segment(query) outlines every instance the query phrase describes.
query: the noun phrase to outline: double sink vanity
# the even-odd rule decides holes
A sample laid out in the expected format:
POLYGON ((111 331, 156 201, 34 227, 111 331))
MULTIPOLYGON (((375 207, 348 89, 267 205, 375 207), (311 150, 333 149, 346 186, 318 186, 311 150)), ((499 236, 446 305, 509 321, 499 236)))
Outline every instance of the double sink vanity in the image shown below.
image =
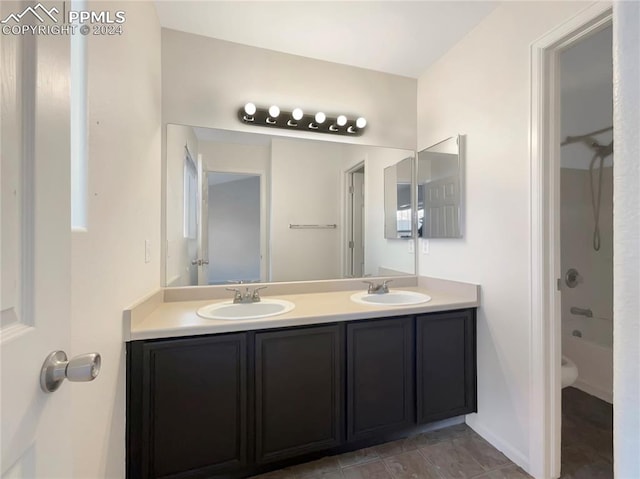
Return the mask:
POLYGON ((432 422, 476 412, 476 308, 479 304, 479 286, 418 276, 418 251, 428 252, 427 240, 463 237, 463 149, 460 135, 451 137, 420 152, 349 142, 253 133, 244 124, 241 131, 168 124, 163 152, 165 213, 162 240, 163 284, 167 286, 124 312, 127 347, 127 478, 243 478, 332 454, 354 450, 418 432, 432 422), (246 284, 229 285, 241 278, 246 284))
POLYGON ((253 290, 264 285, 241 285, 231 294, 224 286, 173 288, 163 289, 124 312, 127 338, 127 478, 242 478, 335 453, 357 449, 410 434, 428 423, 476 411, 476 340, 475 309, 479 304, 479 286, 416 276, 394 277, 387 290, 381 283, 365 286, 359 279, 268 284, 265 290, 253 290))

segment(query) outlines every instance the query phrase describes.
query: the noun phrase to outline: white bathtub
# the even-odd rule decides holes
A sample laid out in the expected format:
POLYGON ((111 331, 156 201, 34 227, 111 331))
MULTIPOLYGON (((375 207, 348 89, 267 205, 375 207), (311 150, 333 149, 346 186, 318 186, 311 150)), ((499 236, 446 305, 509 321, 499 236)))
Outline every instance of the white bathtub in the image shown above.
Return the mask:
POLYGON ((613 403, 613 350, 608 334, 604 334, 602 330, 607 333, 613 329, 611 321, 594 318, 590 319, 569 318, 563 321, 562 354, 574 361, 578 369, 578 380, 572 385, 609 403, 613 403), (582 338, 572 335, 573 331, 580 331, 582 338), (594 338, 598 338, 600 344, 594 342, 594 338))

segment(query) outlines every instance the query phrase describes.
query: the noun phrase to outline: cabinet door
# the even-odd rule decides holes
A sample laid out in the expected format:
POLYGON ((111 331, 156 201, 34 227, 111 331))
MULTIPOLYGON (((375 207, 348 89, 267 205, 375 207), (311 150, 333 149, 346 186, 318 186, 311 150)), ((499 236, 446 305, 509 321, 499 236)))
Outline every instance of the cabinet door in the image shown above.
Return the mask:
POLYGON ((417 399, 418 423, 425 423, 476 411, 476 355, 475 310, 466 310, 418 316, 416 331, 417 339, 417 399))
MULTIPOLYGON (((139 354, 142 366, 142 396, 139 406, 141 429, 141 468, 136 475, 129 466, 129 476, 151 478, 209 477, 213 474, 245 467, 247 454, 247 374, 245 333, 219 336, 148 342, 143 343, 139 354)), ((136 398, 130 396, 130 405, 136 406, 136 398)))
POLYGON ((411 316, 380 320, 371 320, 347 324, 347 421, 348 440, 353 441, 383 434, 390 431, 410 426, 414 421, 414 375, 413 370, 414 356, 413 322, 411 316))
POLYGON ((255 333, 255 382, 256 462, 260 464, 338 446, 342 441, 343 396, 342 377, 343 338, 341 325, 333 325, 267 332, 255 333))

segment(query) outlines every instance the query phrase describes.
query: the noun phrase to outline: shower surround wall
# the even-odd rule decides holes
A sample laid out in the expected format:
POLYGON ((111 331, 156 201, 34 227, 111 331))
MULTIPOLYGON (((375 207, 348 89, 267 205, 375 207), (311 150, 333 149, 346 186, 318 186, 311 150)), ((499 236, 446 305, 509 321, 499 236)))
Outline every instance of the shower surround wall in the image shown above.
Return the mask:
MULTIPOLYGON (((591 197, 589 169, 561 168, 561 264, 563 276, 571 268, 577 269, 582 279, 574 289, 562 284, 562 352, 577 364, 579 373, 578 382, 573 386, 612 403, 613 338, 613 167, 604 167, 603 172, 600 217, 600 228, 601 246, 599 251, 595 251, 592 244, 594 225, 591 197), (572 306, 592 310, 593 318, 573 314, 569 311, 572 306)), ((594 167, 594 184, 597 184, 598 170, 594 167)), ((585 148, 585 162, 589 161, 590 152, 585 148)))

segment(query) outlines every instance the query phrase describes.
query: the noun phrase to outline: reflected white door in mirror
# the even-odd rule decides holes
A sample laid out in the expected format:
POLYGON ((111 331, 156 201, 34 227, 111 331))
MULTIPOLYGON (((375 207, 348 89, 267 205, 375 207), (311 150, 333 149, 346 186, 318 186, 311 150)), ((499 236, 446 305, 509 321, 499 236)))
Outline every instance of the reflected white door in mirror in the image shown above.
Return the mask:
POLYGON ((418 152, 417 188, 418 192, 418 238, 463 238, 464 214, 464 164, 463 135, 458 135, 446 139, 418 152))

